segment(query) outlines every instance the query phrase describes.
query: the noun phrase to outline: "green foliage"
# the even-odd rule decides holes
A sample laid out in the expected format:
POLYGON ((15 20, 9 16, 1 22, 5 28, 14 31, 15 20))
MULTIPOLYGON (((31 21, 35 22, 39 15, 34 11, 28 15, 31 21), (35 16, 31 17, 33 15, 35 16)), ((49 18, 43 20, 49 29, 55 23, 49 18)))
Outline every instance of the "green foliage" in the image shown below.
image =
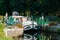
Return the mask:
POLYGON ((0 0, 0 15, 4 15, 7 10, 8 7, 5 0, 0 0))
POLYGON ((4 30, 5 26, 4 23, 0 23, 0 40, 13 40, 12 37, 6 37, 5 32, 4 34, 4 30))

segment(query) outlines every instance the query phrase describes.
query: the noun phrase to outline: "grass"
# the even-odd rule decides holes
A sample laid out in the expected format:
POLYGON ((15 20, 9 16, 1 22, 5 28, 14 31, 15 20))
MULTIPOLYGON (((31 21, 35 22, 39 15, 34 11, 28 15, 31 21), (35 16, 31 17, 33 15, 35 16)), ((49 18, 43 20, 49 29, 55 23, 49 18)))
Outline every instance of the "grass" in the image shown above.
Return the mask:
POLYGON ((2 23, 0 23, 0 40, 13 40, 12 37, 6 37, 6 36, 3 30, 4 30, 4 26, 6 26, 2 23))

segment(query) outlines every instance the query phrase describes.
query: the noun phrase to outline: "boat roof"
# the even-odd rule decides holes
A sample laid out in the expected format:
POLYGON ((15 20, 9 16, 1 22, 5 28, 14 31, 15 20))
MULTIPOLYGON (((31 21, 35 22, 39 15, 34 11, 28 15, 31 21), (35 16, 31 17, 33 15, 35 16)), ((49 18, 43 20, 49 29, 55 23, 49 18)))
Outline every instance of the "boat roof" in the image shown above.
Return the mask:
POLYGON ((24 17, 22 16, 13 16, 11 17, 17 18, 24 17))

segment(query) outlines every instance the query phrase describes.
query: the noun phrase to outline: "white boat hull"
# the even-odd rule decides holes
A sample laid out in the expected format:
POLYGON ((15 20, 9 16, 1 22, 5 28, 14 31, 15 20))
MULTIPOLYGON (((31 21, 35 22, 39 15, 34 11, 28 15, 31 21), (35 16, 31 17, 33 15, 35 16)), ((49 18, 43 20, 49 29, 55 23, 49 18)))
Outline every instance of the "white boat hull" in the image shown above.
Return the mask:
POLYGON ((7 37, 19 36, 20 34, 20 36, 23 35, 23 28, 13 28, 11 29, 7 28, 5 29, 4 30, 4 31, 7 37))

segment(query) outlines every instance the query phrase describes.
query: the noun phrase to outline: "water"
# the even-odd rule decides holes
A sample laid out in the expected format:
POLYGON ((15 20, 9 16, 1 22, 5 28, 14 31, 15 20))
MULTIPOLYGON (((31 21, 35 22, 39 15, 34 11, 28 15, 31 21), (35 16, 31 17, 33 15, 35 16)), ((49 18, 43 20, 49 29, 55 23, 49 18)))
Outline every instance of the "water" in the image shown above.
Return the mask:
POLYGON ((36 32, 32 31, 28 32, 30 31, 28 31, 24 33, 24 37, 23 40, 60 40, 60 34, 57 33, 47 32, 35 31, 36 32))
POLYGON ((23 36, 19 36, 13 39, 16 40, 60 40, 60 33, 48 32, 36 31, 32 30, 34 31, 25 31, 23 36))

